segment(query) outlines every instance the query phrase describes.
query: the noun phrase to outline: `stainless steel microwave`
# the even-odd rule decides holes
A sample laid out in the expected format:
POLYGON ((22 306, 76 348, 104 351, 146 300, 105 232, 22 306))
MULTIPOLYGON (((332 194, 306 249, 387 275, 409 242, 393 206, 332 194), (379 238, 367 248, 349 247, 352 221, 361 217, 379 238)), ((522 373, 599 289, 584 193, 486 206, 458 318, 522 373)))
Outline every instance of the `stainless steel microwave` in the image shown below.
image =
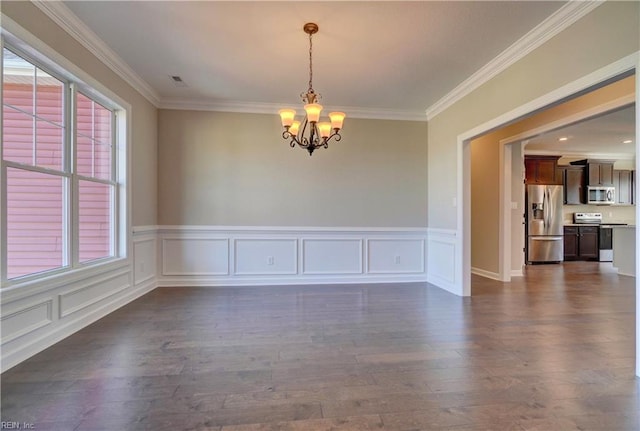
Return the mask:
POLYGON ((588 186, 587 191, 587 204, 610 205, 615 203, 615 187, 597 186, 588 186))

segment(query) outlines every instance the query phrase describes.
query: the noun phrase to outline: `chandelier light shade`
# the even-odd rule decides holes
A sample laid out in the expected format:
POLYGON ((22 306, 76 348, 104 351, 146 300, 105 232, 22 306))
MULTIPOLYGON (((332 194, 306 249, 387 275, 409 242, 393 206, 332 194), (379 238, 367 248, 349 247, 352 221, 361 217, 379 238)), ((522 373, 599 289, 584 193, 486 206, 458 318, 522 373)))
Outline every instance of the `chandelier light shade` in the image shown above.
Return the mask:
POLYGON ((282 137, 289 140, 292 148, 297 145, 307 150, 311 156, 317 147, 328 148, 328 142, 332 139, 337 142, 341 140, 340 130, 342 130, 345 113, 341 112, 329 112, 329 122, 319 120, 323 107, 316 102, 322 97, 314 91, 312 84, 313 73, 312 66, 312 35, 318 32, 319 28, 316 23, 306 23, 302 29, 309 35, 309 86, 306 92, 300 95, 304 104, 305 115, 303 121, 295 120, 296 113, 294 109, 287 108, 279 110, 282 124, 284 130, 282 137))

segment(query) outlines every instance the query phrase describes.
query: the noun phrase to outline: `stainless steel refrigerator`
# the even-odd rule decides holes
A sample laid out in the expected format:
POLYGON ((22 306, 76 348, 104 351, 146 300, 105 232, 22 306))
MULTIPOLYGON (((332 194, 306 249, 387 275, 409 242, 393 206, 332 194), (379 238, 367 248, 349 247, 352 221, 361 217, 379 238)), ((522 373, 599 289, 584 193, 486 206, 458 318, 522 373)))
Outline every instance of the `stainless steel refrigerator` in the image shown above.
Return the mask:
POLYGON ((563 260, 563 215, 562 211, 563 203, 563 186, 555 185, 528 185, 526 194, 527 248, 527 262, 531 263, 544 262, 559 262, 563 260))

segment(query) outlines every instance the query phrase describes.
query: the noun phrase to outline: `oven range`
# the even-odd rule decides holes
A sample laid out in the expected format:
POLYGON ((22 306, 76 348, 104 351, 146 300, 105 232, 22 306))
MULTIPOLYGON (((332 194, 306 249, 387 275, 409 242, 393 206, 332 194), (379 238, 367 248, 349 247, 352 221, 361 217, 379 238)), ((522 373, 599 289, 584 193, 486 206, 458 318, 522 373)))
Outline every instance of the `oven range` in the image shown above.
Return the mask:
POLYGON ((612 231, 611 225, 627 225, 624 223, 603 223, 602 213, 574 213, 574 224, 583 224, 598 225, 599 230, 598 234, 599 254, 599 261, 604 262, 610 262, 613 260, 612 231))

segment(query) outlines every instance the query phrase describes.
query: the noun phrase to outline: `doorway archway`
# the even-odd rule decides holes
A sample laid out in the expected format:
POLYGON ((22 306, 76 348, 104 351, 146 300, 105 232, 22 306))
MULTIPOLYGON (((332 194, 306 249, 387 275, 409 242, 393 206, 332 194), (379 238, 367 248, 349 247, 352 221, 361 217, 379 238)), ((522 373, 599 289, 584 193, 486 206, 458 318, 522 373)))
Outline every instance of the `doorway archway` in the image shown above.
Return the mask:
MULTIPOLYGON (((640 78, 636 72, 640 66, 639 53, 635 53, 555 90, 530 102, 459 135, 457 139, 457 170, 458 174, 457 195, 461 197, 460 203, 457 207, 457 230, 460 238, 456 252, 456 260, 459 264, 456 279, 458 284, 457 289, 464 297, 472 294, 471 279, 471 141, 489 132, 505 126, 519 119, 524 118, 553 105, 569 99, 625 74, 635 73, 635 100, 640 100, 640 78)), ((640 280, 636 276, 636 374, 640 377, 640 280)), ((636 113, 636 154, 640 154, 640 144, 637 139, 640 134, 640 122, 637 117, 640 113, 639 109, 636 113)), ((639 267, 640 253, 640 234, 636 229, 636 267, 639 267)), ((636 171, 640 172, 640 160, 636 157, 636 171)), ((640 188, 636 188, 636 201, 640 201, 640 188)), ((636 208, 636 219, 639 219, 640 204, 636 208)))

